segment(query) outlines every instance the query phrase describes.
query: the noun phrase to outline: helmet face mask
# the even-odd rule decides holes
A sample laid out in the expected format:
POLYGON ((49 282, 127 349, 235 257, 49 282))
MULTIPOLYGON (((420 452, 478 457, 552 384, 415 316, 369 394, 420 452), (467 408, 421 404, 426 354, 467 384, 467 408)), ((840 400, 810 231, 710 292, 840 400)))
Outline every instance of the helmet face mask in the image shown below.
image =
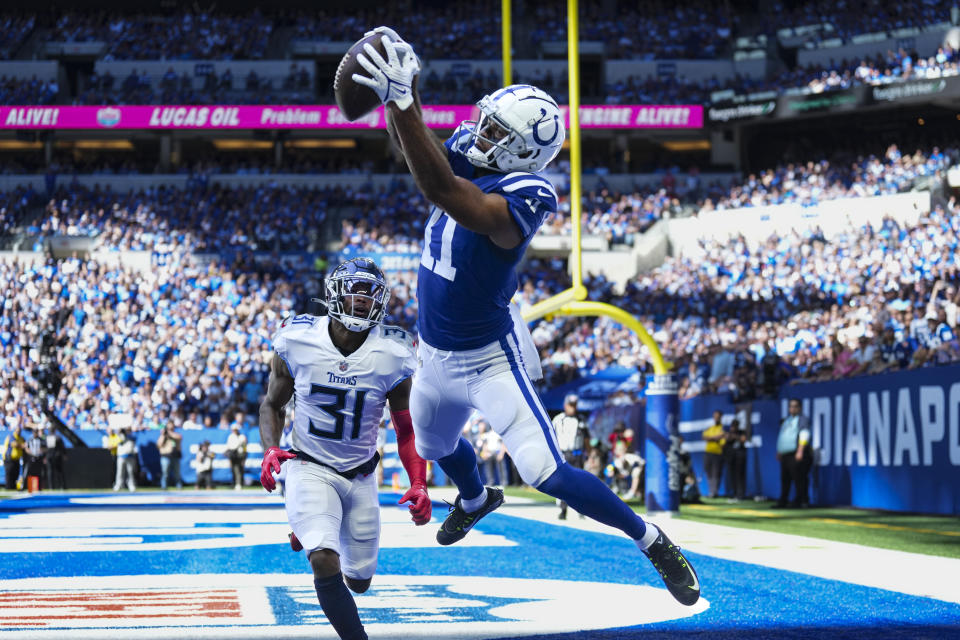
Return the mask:
POLYGON ((384 275, 373 261, 365 258, 356 258, 339 265, 325 281, 326 303, 329 316, 337 321, 350 331, 359 332, 368 330, 383 321, 386 306, 390 296, 384 275))
POLYGON ((565 138, 565 132, 562 115, 556 102, 545 92, 530 85, 511 85, 482 98, 477 104, 481 114, 479 121, 463 123, 472 133, 472 138, 465 154, 468 160, 476 166, 500 172, 521 171, 540 171, 557 156, 565 138))

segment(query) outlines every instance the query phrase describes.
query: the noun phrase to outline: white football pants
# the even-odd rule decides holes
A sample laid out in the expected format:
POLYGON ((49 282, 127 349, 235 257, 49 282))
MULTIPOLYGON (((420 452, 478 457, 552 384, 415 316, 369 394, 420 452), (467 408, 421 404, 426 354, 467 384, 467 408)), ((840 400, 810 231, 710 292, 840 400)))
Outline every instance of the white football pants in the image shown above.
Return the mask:
POLYGON ((535 487, 549 477, 563 461, 552 424, 531 383, 529 369, 539 372, 539 360, 530 362, 536 355, 525 326, 518 326, 505 337, 482 348, 462 351, 446 351, 434 348, 421 340, 418 347, 419 367, 414 377, 410 400, 410 409, 416 440, 417 452, 426 460, 436 460, 453 453, 464 427, 474 410, 478 411, 501 437, 524 482, 535 487))
POLYGON ((380 519, 378 491, 375 474, 359 475, 351 480, 341 476, 331 469, 305 460, 292 459, 284 463, 282 468, 286 470, 285 489, 285 505, 289 524, 308 555, 317 549, 330 549, 340 556, 341 571, 345 576, 357 580, 371 579, 375 572, 379 547, 380 519))

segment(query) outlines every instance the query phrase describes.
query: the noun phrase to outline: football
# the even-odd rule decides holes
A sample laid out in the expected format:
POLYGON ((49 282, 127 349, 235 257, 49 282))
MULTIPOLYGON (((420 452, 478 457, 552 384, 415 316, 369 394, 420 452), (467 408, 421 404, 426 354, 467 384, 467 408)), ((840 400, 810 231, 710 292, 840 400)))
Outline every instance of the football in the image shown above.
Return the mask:
POLYGON ((357 83, 352 78, 354 73, 369 77, 370 73, 358 63, 357 56, 364 51, 364 44, 369 43, 386 59, 386 53, 381 40, 383 33, 374 33, 360 40, 350 47, 338 65, 333 84, 337 106, 346 119, 352 122, 368 114, 381 105, 380 100, 376 93, 370 88, 357 83))

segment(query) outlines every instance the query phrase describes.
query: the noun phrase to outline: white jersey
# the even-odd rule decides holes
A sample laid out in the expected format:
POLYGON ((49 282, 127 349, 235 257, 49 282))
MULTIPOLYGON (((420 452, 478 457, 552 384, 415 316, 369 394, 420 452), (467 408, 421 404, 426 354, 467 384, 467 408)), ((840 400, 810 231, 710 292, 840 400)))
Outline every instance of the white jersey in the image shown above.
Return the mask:
POLYGON ((283 359, 295 381, 294 395, 296 406, 292 432, 292 447, 342 472, 352 469, 371 459, 376 450, 377 434, 388 394, 395 386, 413 374, 417 365, 416 350, 412 334, 401 328, 387 325, 373 327, 361 347, 348 356, 343 356, 329 337, 329 316, 300 315, 283 322, 273 339, 274 350, 283 359))
POLYGON ((576 415, 571 416, 562 411, 553 418, 552 423, 556 432, 558 441, 561 451, 566 452, 571 452, 575 450, 583 449, 584 444, 581 432, 581 419, 576 415))

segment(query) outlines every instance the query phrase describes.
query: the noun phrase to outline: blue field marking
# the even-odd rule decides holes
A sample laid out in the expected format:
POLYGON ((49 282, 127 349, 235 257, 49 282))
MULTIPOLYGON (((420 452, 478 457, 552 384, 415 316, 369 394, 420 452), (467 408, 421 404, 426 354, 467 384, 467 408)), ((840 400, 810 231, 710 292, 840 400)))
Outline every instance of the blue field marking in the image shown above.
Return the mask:
MULTIPOLYGON (((931 624, 950 622, 960 626, 960 605, 737 562, 686 552, 701 578, 703 595, 714 604, 706 612, 694 617, 656 625, 643 625, 643 629, 703 630, 726 627, 745 630, 769 624, 774 611, 778 627, 818 625, 826 627, 931 624)), ((587 532, 494 514, 485 517, 477 526, 486 533, 498 533, 518 542, 518 546, 498 549, 481 563, 475 561, 475 549, 454 547, 434 550, 421 550, 416 556, 389 554, 381 558, 380 569, 386 573, 413 573, 419 568, 432 574, 470 575, 497 575, 549 579, 561 579, 661 586, 659 578, 647 560, 640 555, 631 540, 598 533, 587 532)))
MULTIPOLYGON (((960 638, 960 605, 952 603, 687 552, 700 576, 704 595, 711 607, 691 617, 616 629, 545 635, 540 640, 712 638, 758 640, 762 638, 852 638, 856 640, 887 638, 960 638)), ((516 544, 496 547, 436 546, 380 549, 378 576, 433 576, 503 578, 579 583, 592 582, 662 588, 661 581, 648 561, 629 539, 493 513, 476 525, 477 532, 504 537, 516 544)), ((289 586, 267 586, 266 593, 279 624, 314 624, 323 619, 316 602, 305 554, 292 552, 285 537, 279 535, 275 543, 198 549, 58 551, 57 535, 49 535, 49 550, 4 552, 4 545, 14 540, 0 529, 0 579, 55 577, 142 575, 158 577, 199 574, 290 575, 289 586)), ((276 511, 275 525, 285 524, 285 514, 279 502, 251 502, 252 494, 205 496, 183 492, 145 495, 197 502, 141 504, 141 494, 119 495, 103 504, 82 502, 92 497, 103 501, 105 494, 48 494, 1 502, 0 509, 9 515, 62 513, 65 525, 96 525, 82 520, 96 514, 89 508, 113 509, 237 509, 225 522, 196 522, 170 525, 176 529, 195 528, 197 533, 167 532, 158 527, 155 534, 130 533, 145 543, 242 537, 242 533, 206 533, 202 529, 217 527, 235 529, 264 522, 247 520, 240 508, 276 511)), ((460 610, 441 609, 425 612, 385 608, 363 610, 365 622, 398 624, 444 620, 485 622, 496 618, 488 611, 513 603, 536 602, 538 594, 532 591, 527 598, 503 597, 492 594, 463 599, 444 582, 397 587, 373 579, 377 598, 401 589, 414 600, 449 601, 463 600, 460 610)), ((383 509, 407 510, 397 505, 400 493, 382 493, 380 499, 383 509)), ((97 538, 125 537, 113 531, 97 538)), ((103 528, 124 529, 111 523, 103 528)), ((37 539, 29 534, 16 539, 37 539)))

